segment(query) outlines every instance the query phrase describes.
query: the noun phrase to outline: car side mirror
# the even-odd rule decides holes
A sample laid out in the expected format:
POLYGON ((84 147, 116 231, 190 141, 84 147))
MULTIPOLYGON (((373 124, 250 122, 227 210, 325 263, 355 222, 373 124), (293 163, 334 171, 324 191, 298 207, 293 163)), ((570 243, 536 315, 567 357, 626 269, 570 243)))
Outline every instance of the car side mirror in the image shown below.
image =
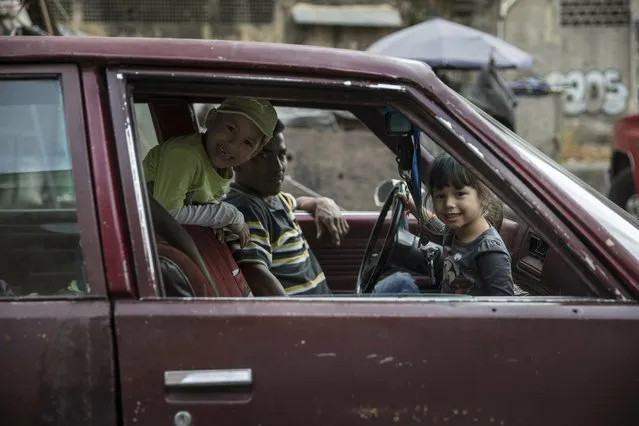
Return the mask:
MULTIPOLYGON (((401 181, 398 179, 388 179, 383 181, 377 186, 373 195, 374 200, 376 207, 381 207, 384 203, 391 191, 393 187, 401 181)), ((426 196, 426 192, 422 185, 421 196, 422 194, 422 200, 425 200, 426 196)))
POLYGON ((383 181, 377 186, 373 195, 374 200, 376 207, 381 207, 384 203, 391 191, 393 187, 401 181, 398 179, 388 179, 383 181))

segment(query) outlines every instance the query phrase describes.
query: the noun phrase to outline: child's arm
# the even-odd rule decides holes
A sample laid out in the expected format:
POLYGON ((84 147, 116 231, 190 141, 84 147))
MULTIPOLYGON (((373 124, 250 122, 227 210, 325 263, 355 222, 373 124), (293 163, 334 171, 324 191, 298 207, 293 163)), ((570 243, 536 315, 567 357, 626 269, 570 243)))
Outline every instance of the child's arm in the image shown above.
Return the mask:
MULTIPOLYGON (((443 244, 446 228, 445 224, 438 219, 433 213, 424 207, 422 209, 424 217, 426 221, 425 226, 424 233, 428 240, 436 244, 443 244)), ((400 193, 398 196, 405 204, 407 210, 415 217, 417 217, 417 208, 409 193, 404 194, 400 193)))
POLYGON ((234 206, 225 202, 219 202, 214 204, 194 205, 185 206, 169 211, 179 223, 187 225, 195 225, 211 227, 217 229, 227 227, 239 227, 244 224, 244 215, 234 206))
POLYGON ((425 235, 428 239, 431 242, 442 245, 444 242, 444 237, 446 233, 446 225, 442 222, 433 214, 431 212, 424 208, 425 218, 426 218, 425 229, 423 230, 425 235), (428 215, 425 213, 429 213, 428 215))
MULTIPOLYGON (((185 206, 169 211, 179 223, 187 225, 196 225, 210 227, 219 230, 223 228, 228 228, 239 237, 239 242, 242 247, 246 245, 249 239, 249 230, 242 213, 234 206, 225 202, 219 202, 214 204, 194 205, 185 206)), ((223 232, 218 234, 220 239, 223 240, 223 232)))
POLYGON ((511 259, 508 253, 500 251, 492 251, 481 254, 477 259, 478 269, 487 294, 491 296, 514 296, 514 286, 511 267, 511 259))

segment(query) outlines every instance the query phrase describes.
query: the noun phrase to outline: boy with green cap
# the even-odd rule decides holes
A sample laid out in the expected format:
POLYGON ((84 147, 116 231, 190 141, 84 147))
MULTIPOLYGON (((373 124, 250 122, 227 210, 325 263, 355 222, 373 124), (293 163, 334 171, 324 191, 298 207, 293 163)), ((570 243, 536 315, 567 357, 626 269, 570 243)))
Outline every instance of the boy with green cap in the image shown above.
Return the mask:
POLYGON ((226 228, 239 236, 241 246, 245 245, 249 237, 249 232, 243 216, 235 207, 221 200, 227 191, 233 175, 233 167, 244 163, 255 155, 272 137, 278 120, 276 112, 270 101, 237 97, 227 97, 216 110, 212 110, 207 116, 205 133, 196 133, 173 138, 151 149, 143 161, 145 179, 153 197, 171 213, 180 224, 207 226, 219 230, 226 228))

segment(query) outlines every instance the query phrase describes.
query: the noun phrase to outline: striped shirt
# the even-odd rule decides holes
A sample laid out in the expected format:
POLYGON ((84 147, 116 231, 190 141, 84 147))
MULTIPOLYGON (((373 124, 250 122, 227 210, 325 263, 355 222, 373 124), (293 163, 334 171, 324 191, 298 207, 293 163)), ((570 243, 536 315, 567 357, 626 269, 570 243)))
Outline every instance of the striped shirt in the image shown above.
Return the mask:
POLYGON ((238 265, 253 263, 264 265, 280 281, 287 295, 330 294, 323 271, 309 247, 300 227, 295 218, 294 211, 297 206, 295 198, 290 194, 281 192, 276 196, 265 199, 233 182, 225 201, 235 206, 243 213, 250 232, 250 241, 244 248, 240 247, 236 236, 232 236, 227 240, 238 265))

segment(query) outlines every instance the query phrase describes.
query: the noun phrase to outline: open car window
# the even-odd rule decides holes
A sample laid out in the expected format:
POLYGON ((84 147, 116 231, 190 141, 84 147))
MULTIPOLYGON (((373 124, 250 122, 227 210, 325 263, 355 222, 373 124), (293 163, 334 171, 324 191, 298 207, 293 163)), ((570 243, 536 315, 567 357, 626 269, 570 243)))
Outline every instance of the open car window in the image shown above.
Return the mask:
MULTIPOLYGON (((396 108, 390 103, 376 104, 369 99, 358 104, 354 97, 344 98, 341 103, 292 101, 278 101, 275 91, 273 101, 281 120, 288 124, 283 132, 288 153, 279 160, 287 162, 287 178, 282 182, 283 202, 291 223, 290 229, 284 229, 272 218, 259 218, 243 211, 250 229, 257 230, 249 239, 254 253, 247 259, 233 242, 234 232, 226 228, 223 244, 213 236, 212 226, 182 222, 181 232, 198 253, 194 256, 187 244, 174 244, 176 239, 158 227, 152 205, 145 203, 146 217, 152 226, 138 228, 152 230, 148 235, 153 257, 140 257, 141 262, 152 258, 154 273, 147 276, 151 283, 145 297, 232 297, 261 296, 250 287, 246 263, 262 264, 272 274, 282 276, 282 265, 290 266, 311 259, 318 272, 305 281, 284 289, 290 297, 322 297, 341 295, 341 299, 370 296, 356 291, 362 261, 369 247, 373 259, 380 254, 392 216, 389 211, 379 230, 381 237, 369 240, 375 228, 383 196, 374 197, 381 181, 398 178, 398 153, 394 151, 412 135, 387 128, 385 112, 396 108), (312 212, 300 208, 299 197, 329 197, 337 202, 350 228, 337 247, 326 234, 322 237, 312 212), (168 269, 177 270, 187 282, 199 280, 195 285, 169 289, 163 281, 168 269), (191 266, 183 267, 171 257, 176 248, 191 266), (318 293, 306 292, 321 281, 327 290, 318 293), (300 234, 298 240, 288 240, 292 232, 300 234)), ((136 73, 132 94, 132 121, 135 126, 136 178, 140 179, 140 191, 150 200, 155 199, 153 182, 145 175, 145 159, 157 145, 165 146, 186 135, 195 135, 196 145, 206 143, 203 133, 208 110, 220 104, 224 97, 203 85, 201 77, 180 87, 175 79, 155 88, 136 73)), ((569 264, 556 241, 547 241, 509 209, 505 208, 498 222, 491 222, 510 255, 515 288, 513 296, 566 297, 591 297, 597 294, 569 264)), ((412 274, 418 289, 414 297, 442 296, 439 281, 443 273, 443 257, 427 258, 423 252, 416 261, 413 252, 402 259, 394 242, 389 253, 396 253, 380 272, 379 280, 398 272, 412 274)), ((421 147, 426 149, 425 164, 447 147, 435 145, 434 129, 423 128, 420 139, 421 147)), ((420 232, 416 218, 406 220, 407 232, 397 240, 409 248, 418 248, 420 232)), ((185 205, 166 209, 173 220, 185 205)), ((229 195, 218 198, 223 204, 232 199, 229 195)), ((263 212, 283 206, 262 206, 263 212)), ((252 192, 237 186, 229 191, 252 192)), ((426 198, 425 205, 432 208, 432 199, 426 198)), ((422 166, 423 180, 428 171, 422 166)), ((183 167, 195 167, 184 162, 183 167)), ((136 209, 127 214, 136 215, 136 209)))

